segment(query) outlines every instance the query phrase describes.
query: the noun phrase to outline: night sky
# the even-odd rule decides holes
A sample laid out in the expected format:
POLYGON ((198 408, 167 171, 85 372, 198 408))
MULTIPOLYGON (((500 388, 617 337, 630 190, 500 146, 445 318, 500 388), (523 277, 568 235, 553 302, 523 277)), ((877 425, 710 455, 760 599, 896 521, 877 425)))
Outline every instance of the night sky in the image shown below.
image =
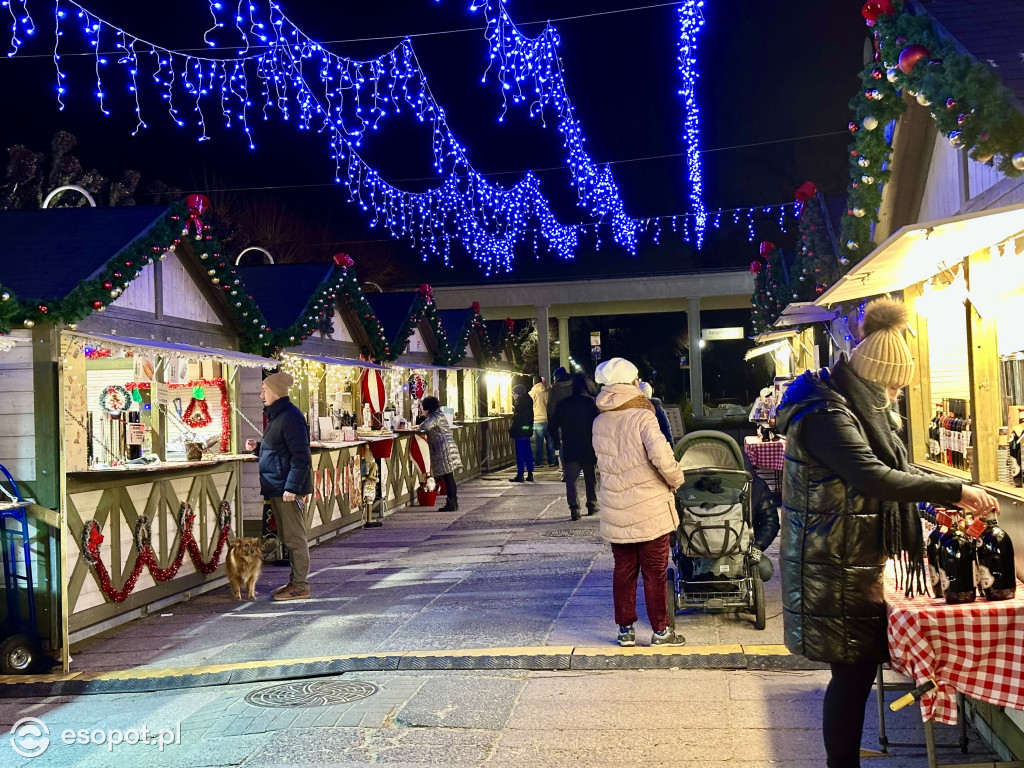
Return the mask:
MULTIPOLYGON (((142 187, 156 179, 190 190, 208 190, 215 207, 221 190, 266 197, 309 218, 319 230, 328 221, 330 237, 304 244, 311 260, 326 260, 336 251, 348 251, 358 263, 389 256, 397 267, 395 284, 470 282, 484 278, 466 254, 457 254, 450 269, 437 262, 424 264, 406 245, 385 241, 333 182, 333 168, 323 135, 299 132, 277 118, 253 123, 257 149, 250 152, 240 131, 223 131, 217 111, 206 112, 212 141, 198 143, 196 127, 175 128, 158 100, 144 106, 149 129, 132 138, 133 106, 115 76, 108 87, 110 118, 97 110, 91 57, 65 57, 70 93, 64 113, 57 111, 52 58, 52 4, 28 2, 41 31, 17 58, 0 58, 0 74, 6 87, 6 118, 0 124, 0 140, 5 148, 17 142, 44 152, 55 129, 76 134, 82 163, 113 177, 127 167, 143 173, 142 187)), ((708 209, 792 202, 792 192, 803 180, 814 180, 826 195, 843 195, 847 181, 848 102, 857 89, 866 33, 856 1, 803 4, 706 0, 706 25, 699 39, 705 200, 708 209), (818 134, 832 135, 796 141, 788 139, 818 134)), ((569 91, 595 161, 611 161, 629 216, 643 217, 686 212, 687 188, 676 63, 677 14, 671 6, 557 22, 569 91), (677 155, 638 162, 618 162, 656 155, 677 155)), ((466 0, 400 0, 384 3, 327 3, 299 0, 281 3, 287 15, 312 37, 326 42, 477 27, 452 34, 416 37, 413 43, 434 92, 477 169, 513 185, 527 168, 557 168, 537 174, 563 223, 585 221, 570 189, 559 132, 526 117, 524 108, 514 106, 503 124, 496 122, 501 106, 496 80, 480 83, 487 56, 481 15, 468 12, 466 0)), ((605 239, 600 253, 588 239, 572 263, 526 252, 518 258, 512 279, 596 276, 744 266, 756 253, 743 228, 722 228, 699 253, 667 234, 658 247, 645 240, 636 259, 605 239)), ((170 48, 200 47, 211 18, 203 1, 133 3, 100 0, 82 5, 134 34, 170 48)), ((430 132, 412 121, 390 124, 367 142, 362 153, 390 182, 422 190, 431 177, 430 132)), ((507 9, 526 31, 537 33, 541 26, 524 22, 643 5, 625 0, 513 0, 507 9)), ((372 57, 398 43, 396 38, 364 42, 336 42, 327 47, 337 54, 372 57)), ((88 49, 77 32, 66 34, 67 51, 88 49)), ((762 235, 786 242, 766 226, 762 235)))

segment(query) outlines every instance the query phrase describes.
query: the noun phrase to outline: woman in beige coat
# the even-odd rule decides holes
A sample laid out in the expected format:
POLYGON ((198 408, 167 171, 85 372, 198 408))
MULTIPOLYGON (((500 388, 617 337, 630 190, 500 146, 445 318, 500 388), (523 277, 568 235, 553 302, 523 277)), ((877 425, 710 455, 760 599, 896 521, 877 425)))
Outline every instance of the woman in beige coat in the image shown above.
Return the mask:
POLYGON ((653 407, 638 387, 638 370, 631 362, 614 357, 598 366, 595 380, 605 386, 595 400, 600 413, 593 425, 593 443, 601 476, 601 534, 612 546, 614 559, 613 592, 615 619, 619 626, 618 643, 622 646, 635 646, 636 596, 638 574, 642 573, 647 614, 653 630, 651 645, 682 645, 685 641, 668 626, 666 574, 669 554, 669 534, 679 526, 673 491, 683 483, 684 477, 660 429, 653 407))

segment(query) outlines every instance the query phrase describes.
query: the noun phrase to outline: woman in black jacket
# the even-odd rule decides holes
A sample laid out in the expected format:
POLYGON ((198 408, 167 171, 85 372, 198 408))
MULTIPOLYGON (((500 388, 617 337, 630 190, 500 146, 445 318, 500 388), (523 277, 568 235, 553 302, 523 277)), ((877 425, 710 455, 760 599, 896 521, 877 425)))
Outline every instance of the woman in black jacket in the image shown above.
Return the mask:
POLYGON ((596 465, 597 459, 592 440, 593 422, 599 414, 595 399, 588 391, 588 383, 583 373, 576 373, 572 380, 572 395, 561 400, 549 418, 548 429, 559 448, 563 469, 563 478, 566 488, 566 496, 572 521, 581 519, 577 490, 578 476, 583 473, 585 486, 587 515, 595 515, 598 510, 596 483, 596 465))
POLYGON ((523 385, 517 385, 512 389, 515 396, 513 407, 514 413, 512 425, 510 429, 510 435, 514 441, 517 467, 517 474, 510 482, 524 483, 524 469, 527 473, 525 480, 533 482, 534 461, 530 440, 533 434, 534 412, 532 399, 523 385))
POLYGON ((858 767, 863 718, 849 713, 863 713, 878 664, 888 661, 883 576, 886 559, 896 558, 907 593, 924 590, 923 537, 915 502, 927 500, 964 506, 986 514, 999 509, 996 500, 984 492, 949 479, 912 472, 897 430, 896 417, 890 406, 911 379, 913 361, 902 335, 907 311, 897 302, 881 298, 868 306, 863 324, 864 340, 830 370, 803 374, 789 387, 777 413, 776 429, 787 436, 783 492, 784 517, 780 555, 785 643, 791 652, 830 664, 832 675, 823 704, 823 730, 828 768, 858 767))

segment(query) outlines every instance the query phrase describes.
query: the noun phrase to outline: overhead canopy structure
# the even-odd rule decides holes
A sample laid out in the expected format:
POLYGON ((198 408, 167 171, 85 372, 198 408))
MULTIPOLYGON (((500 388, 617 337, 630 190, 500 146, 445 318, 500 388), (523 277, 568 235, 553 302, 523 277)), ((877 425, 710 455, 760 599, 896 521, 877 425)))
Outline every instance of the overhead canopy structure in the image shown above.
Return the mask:
POLYGON ((793 302, 786 307, 773 325, 778 328, 787 328, 820 322, 827 323, 835 319, 838 315, 838 311, 816 306, 813 302, 793 302))
POLYGON ((260 356, 232 350, 214 349, 174 342, 88 333, 75 333, 81 338, 87 341, 92 341, 104 347, 146 352, 161 355, 171 354, 196 360, 208 360, 232 364, 243 367, 277 368, 281 361, 260 356))
POLYGON ((816 306, 823 307, 900 290, 928 279, 960 262, 972 252, 998 244, 1024 231, 1024 204, 990 211, 981 211, 901 228, 873 251, 815 301, 816 306))
POLYGON ((336 365, 353 367, 376 370, 388 370, 389 367, 364 360, 301 353, 289 351, 285 353, 285 357, 294 357, 313 362, 329 365, 336 365))
POLYGON ((760 334, 754 338, 756 346, 748 350, 744 356, 744 360, 747 361, 763 355, 779 351, 783 349, 790 349, 790 340, 796 337, 797 332, 793 330, 785 330, 783 331, 773 331, 760 334))

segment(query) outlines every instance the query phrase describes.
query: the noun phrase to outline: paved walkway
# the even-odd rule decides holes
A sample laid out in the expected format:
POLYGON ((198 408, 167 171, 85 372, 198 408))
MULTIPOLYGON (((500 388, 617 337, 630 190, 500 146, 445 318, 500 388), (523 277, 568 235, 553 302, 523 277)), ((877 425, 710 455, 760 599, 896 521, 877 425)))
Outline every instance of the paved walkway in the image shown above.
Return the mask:
MULTIPOLYGON (((488 477, 460 488, 460 513, 444 514, 412 508, 388 517, 382 529, 361 530, 312 550, 314 601, 274 605, 268 593, 288 577, 285 569, 267 567, 256 603, 233 603, 224 588, 100 636, 75 649, 70 685, 120 681, 121 686, 88 695, 50 695, 15 685, 0 689, 0 765, 110 766, 114 753, 136 766, 320 765, 567 766, 725 766, 805 768, 823 765, 819 707, 828 672, 796 668, 802 660, 782 655, 778 580, 767 583, 769 628, 758 633, 748 615, 680 614, 677 627, 689 640, 685 650, 640 648, 630 654, 615 646, 610 594, 611 556, 593 518, 571 523, 555 471, 546 470, 535 485, 509 485, 507 472, 488 477), (39 718, 52 740, 44 755, 32 758, 14 754, 7 731, 23 717, 39 718), (140 735, 143 724, 168 744, 110 744, 140 735), (128 692, 141 679, 160 681, 143 692, 128 692), (92 744, 62 742, 66 730, 92 744)), ((916 707, 888 716, 890 740, 924 740, 916 707)), ((904 748, 869 764, 924 767, 923 748, 904 748)), ((863 744, 878 744, 873 702, 863 744)), ((646 646, 650 630, 641 620, 637 640, 646 646)), ((955 739, 956 729, 939 727, 939 740, 955 739)), ((947 763, 967 760, 957 751, 943 757, 947 763)), ((985 754, 972 730, 972 754, 985 754)))

